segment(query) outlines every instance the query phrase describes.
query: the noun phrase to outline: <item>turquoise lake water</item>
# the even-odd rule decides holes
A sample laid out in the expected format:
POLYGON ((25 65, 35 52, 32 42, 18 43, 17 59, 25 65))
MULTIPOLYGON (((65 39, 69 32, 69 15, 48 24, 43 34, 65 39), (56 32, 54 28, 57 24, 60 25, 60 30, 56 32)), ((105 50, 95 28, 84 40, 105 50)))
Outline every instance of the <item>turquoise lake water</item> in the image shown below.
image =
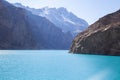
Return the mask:
POLYGON ((16 51, 18 50, 13 51, 9 51, 0 51, 0 80, 120 80, 120 57, 110 56, 105 56, 89 55, 73 54, 69 54, 67 50, 55 50, 57 51, 51 50, 43 50, 39 51, 35 50, 31 51, 30 50, 26 51, 25 50, 21 51, 16 51))

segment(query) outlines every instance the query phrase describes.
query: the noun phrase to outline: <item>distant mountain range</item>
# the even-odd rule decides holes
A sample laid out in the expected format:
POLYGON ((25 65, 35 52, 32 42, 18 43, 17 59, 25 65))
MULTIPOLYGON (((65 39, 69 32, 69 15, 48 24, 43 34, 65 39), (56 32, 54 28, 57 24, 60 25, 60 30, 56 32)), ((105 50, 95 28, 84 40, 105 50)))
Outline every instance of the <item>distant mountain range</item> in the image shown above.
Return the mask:
POLYGON ((37 9, 21 6, 23 5, 15 4, 20 6, 18 7, 19 6, 16 7, 4 0, 0 0, 0 49, 69 49, 70 46, 73 38, 78 32, 83 30, 88 26, 87 22, 83 20, 76 17, 76 16, 69 12, 64 8, 54 9, 56 8, 47 8, 37 9))
POLYGON ((68 49, 70 46, 72 40, 72 36, 69 32, 65 33, 63 33, 61 29, 57 27, 52 23, 50 21, 43 17, 32 14, 31 12, 26 10, 22 8, 15 7, 7 2, 3 0, 0 0, 0 49, 68 49))
POLYGON ((54 24, 61 29, 63 30, 61 31, 65 33, 69 32, 74 36, 75 36, 80 32, 84 30, 88 27, 88 23, 84 20, 80 18, 79 18, 72 13, 73 12, 68 12, 66 8, 63 7, 59 8, 50 8, 46 7, 39 9, 32 8, 24 6, 23 5, 19 3, 12 4, 14 5, 14 6, 23 8, 32 12, 33 14, 47 18, 49 20, 54 24))

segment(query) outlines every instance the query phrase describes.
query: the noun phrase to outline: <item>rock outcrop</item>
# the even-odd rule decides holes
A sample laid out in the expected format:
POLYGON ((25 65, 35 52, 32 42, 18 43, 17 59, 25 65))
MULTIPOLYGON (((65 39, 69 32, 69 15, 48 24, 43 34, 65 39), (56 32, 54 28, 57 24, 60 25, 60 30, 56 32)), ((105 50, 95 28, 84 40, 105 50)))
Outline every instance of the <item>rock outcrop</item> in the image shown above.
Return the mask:
POLYGON ((94 54, 109 55, 120 55, 120 10, 117 11, 117 12, 110 14, 107 15, 102 18, 101 18, 96 22, 89 27, 88 28, 88 29, 77 35, 75 39, 74 38, 73 43, 71 47, 70 52, 76 53, 89 54, 94 54))
POLYGON ((35 15, 34 15, 30 12, 24 9, 15 7, 7 2, 3 0, 0 0, 0 49, 68 49, 71 43, 72 38, 71 40, 72 35, 69 33, 63 33, 62 30, 57 27, 52 23, 48 20, 46 18, 35 15))

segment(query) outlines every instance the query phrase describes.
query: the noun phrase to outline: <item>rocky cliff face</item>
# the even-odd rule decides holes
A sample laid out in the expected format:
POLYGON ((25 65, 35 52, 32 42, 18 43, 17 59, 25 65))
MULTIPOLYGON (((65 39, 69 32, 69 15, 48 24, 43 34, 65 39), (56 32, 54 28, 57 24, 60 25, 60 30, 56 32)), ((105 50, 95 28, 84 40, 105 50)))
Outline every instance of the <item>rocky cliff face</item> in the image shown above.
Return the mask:
POLYGON ((7 2, 3 0, 0 0, 0 49, 68 49, 71 43, 71 37, 72 35, 68 33, 63 33, 62 30, 55 26, 55 25, 45 18, 35 15, 34 15, 30 12, 26 10, 21 8, 17 8, 13 6, 7 2))
POLYGON ((98 21, 91 25, 88 29, 77 35, 77 36, 73 41, 73 43, 71 47, 70 52, 76 53, 91 54, 95 54, 110 55, 120 55, 120 10, 116 12, 115 13, 109 14, 105 16, 104 17, 99 19, 98 21))

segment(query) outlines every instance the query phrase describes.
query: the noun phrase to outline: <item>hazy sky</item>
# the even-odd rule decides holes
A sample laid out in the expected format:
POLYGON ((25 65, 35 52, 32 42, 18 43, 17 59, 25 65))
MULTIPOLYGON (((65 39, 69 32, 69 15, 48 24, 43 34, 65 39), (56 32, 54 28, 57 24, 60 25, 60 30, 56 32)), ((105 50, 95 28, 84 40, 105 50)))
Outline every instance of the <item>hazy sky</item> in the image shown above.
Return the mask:
POLYGON ((115 11, 119 9, 120 9, 120 0, 6 0, 12 3, 22 3, 23 5, 35 8, 40 8, 48 6, 49 7, 64 7, 68 9, 68 11, 70 11, 77 15, 79 17, 84 19, 90 24, 94 23, 97 20, 101 17, 107 14, 115 11))

